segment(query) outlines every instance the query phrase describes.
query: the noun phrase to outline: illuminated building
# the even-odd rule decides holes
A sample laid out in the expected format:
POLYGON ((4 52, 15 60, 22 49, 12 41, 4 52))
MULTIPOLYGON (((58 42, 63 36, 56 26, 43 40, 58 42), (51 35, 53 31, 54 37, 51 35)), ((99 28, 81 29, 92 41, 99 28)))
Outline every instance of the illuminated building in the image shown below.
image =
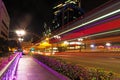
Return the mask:
POLYGON ((67 49, 70 51, 71 50, 86 51, 105 51, 103 52, 112 51, 120 51, 120 39, 119 41, 120 35, 120 17, 120 4, 119 0, 115 0, 117 1, 110 1, 103 5, 84 15, 84 18, 79 18, 68 25, 64 26, 64 28, 61 28, 55 31, 54 32, 53 36, 51 37, 50 42, 56 44, 61 43, 65 41, 68 41, 67 49), (55 38, 56 35, 61 37, 60 38, 60 39, 55 38), (82 40, 78 38, 82 38, 83 40, 84 41, 80 41, 78 40, 82 40), (82 47, 82 50, 81 49, 82 47))
POLYGON ((0 37, 5 38, 3 39, 8 39, 9 32, 9 28, 10 20, 8 13, 4 4, 1 0, 0 1, 0 37))
POLYGON ((53 7, 54 13, 54 18, 52 24, 51 30, 53 31, 61 27, 65 27, 63 25, 67 24, 69 22, 74 20, 82 15, 83 15, 84 12, 82 10, 80 5, 80 1, 78 0, 68 0, 63 3, 56 5, 58 6, 53 7))
POLYGON ((24 53, 27 54, 28 54, 29 51, 33 45, 33 43, 31 42, 21 42, 21 45, 24 53))

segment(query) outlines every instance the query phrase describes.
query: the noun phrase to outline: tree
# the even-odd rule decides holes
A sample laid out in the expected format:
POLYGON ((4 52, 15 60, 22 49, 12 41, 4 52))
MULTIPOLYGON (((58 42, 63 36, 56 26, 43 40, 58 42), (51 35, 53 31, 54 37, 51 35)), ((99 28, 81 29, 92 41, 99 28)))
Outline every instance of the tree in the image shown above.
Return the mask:
POLYGON ((1 38, 0 39, 0 52, 3 52, 7 50, 4 50, 8 48, 6 48, 7 46, 7 41, 5 39, 1 38))
POLYGON ((18 44, 16 40, 9 40, 8 43, 10 49, 15 48, 19 47, 18 46, 18 44))
POLYGON ((8 54, 7 53, 9 52, 8 45, 8 40, 6 40, 2 38, 0 38, 0 56, 7 56, 8 54))

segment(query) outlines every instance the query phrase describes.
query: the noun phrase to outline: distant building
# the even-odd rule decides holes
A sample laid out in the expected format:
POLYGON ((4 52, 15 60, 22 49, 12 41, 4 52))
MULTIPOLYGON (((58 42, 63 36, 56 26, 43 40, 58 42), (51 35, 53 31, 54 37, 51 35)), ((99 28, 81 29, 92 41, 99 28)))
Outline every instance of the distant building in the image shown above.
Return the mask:
POLYGON ((51 30, 53 31, 59 28, 68 23, 69 23, 69 22, 74 20, 82 15, 83 15, 84 12, 82 11, 80 3, 82 3, 78 0, 68 0, 63 3, 56 5, 58 6, 53 7, 54 13, 54 18, 52 24, 51 30))
POLYGON ((33 43, 29 41, 30 42, 21 42, 21 44, 24 54, 28 54, 30 50, 34 44, 33 43))
POLYGON ((0 37, 5 38, 3 39, 8 39, 9 31, 9 29, 10 19, 7 11, 3 1, 1 0, 0 1, 0 37))

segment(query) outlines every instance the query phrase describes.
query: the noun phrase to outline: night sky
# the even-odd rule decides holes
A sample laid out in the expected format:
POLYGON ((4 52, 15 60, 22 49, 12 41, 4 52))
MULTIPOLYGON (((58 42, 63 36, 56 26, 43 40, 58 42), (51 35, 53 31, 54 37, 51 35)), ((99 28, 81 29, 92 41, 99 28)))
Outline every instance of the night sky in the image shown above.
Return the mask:
MULTIPOLYGON (((10 25, 10 29, 15 30, 13 29, 21 28, 19 27, 24 28, 20 25, 24 25, 26 28, 26 30, 28 30, 36 34, 41 35, 43 33, 44 29, 43 24, 44 26, 44 22, 46 22, 49 27, 52 21, 53 15, 52 16, 53 12, 52 7, 53 7, 59 3, 66 1, 67 0, 3 0, 5 4, 11 19, 10 25)), ((85 12, 86 13, 91 10, 108 1, 111 1, 109 0, 81 0, 81 4, 82 8, 85 12)))

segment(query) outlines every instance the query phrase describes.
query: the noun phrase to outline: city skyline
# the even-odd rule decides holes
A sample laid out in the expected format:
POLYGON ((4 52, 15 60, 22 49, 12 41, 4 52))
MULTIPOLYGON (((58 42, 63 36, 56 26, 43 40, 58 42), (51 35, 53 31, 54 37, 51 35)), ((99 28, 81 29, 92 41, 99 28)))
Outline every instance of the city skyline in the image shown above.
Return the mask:
POLYGON ((78 0, 55 0, 51 1, 45 0, 44 1, 40 0, 4 0, 4 2, 0 0, 0 80, 41 80, 39 79, 46 80, 120 80, 120 0, 81 0, 81 3, 78 2, 78 0), (5 6, 4 4, 5 1, 5 6))

